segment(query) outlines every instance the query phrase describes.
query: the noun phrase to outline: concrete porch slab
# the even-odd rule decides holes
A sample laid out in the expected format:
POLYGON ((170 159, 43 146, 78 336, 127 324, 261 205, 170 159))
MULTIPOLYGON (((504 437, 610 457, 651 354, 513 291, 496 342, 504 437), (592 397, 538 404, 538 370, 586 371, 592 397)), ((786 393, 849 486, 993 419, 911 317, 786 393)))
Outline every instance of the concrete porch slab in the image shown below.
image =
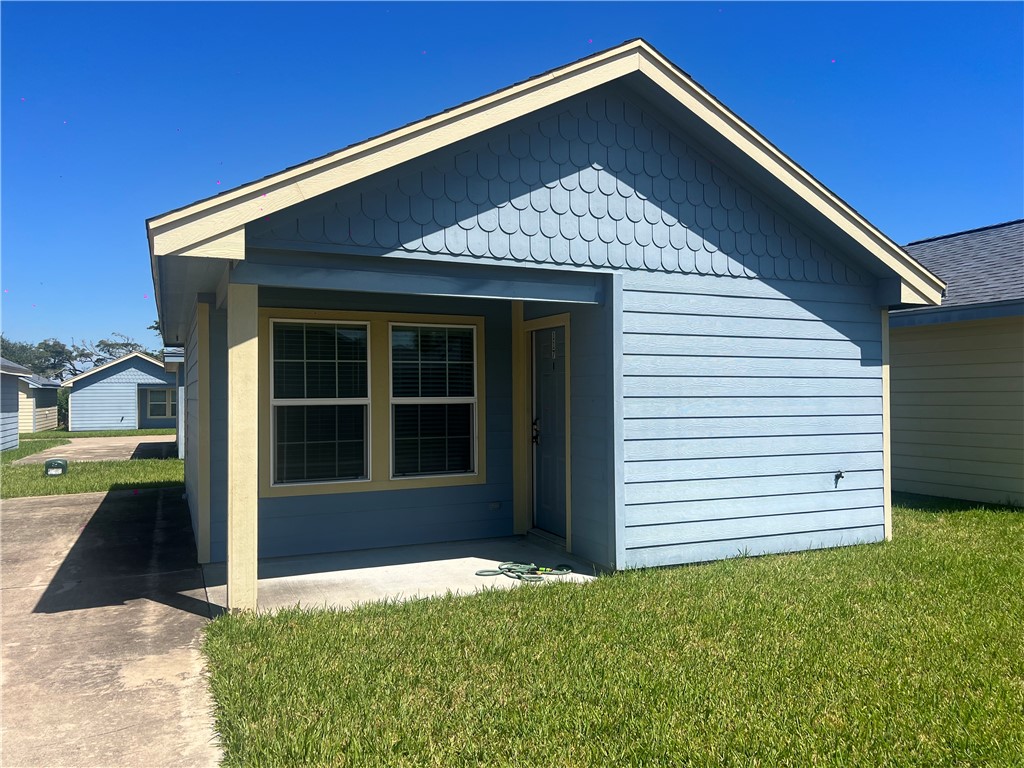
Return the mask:
MULTIPOLYGON (((588 582, 597 576, 593 566, 528 537, 517 537, 417 545, 307 556, 264 559, 259 562, 258 611, 269 612, 296 605, 305 608, 329 607, 346 609, 365 603, 383 600, 407 600, 449 594, 470 594, 488 588, 508 589, 524 583, 504 576, 484 577, 474 575, 478 570, 496 568, 499 563, 507 561, 525 562, 548 567, 564 563, 573 566, 573 574, 545 578, 545 582, 560 581, 588 582)), ((203 566, 206 594, 213 610, 222 610, 226 604, 225 564, 219 563, 203 566)))

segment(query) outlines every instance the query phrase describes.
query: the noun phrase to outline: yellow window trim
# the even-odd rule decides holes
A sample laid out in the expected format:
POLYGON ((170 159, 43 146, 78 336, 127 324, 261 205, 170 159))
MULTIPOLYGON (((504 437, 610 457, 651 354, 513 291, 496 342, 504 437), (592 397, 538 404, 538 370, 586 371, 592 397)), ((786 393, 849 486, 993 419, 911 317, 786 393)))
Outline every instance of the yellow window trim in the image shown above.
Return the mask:
POLYGON ((486 407, 485 384, 486 379, 484 317, 474 316, 326 310, 282 309, 265 307, 259 309, 259 362, 261 374, 259 378, 259 485, 261 498, 271 498, 424 488, 453 487, 486 484, 486 407), (369 375, 370 397, 368 417, 368 479, 273 485, 270 386, 270 320, 354 322, 367 324, 369 331, 369 375), (477 410, 475 444, 475 474, 391 478, 390 326, 392 324, 459 325, 475 327, 476 349, 477 410))

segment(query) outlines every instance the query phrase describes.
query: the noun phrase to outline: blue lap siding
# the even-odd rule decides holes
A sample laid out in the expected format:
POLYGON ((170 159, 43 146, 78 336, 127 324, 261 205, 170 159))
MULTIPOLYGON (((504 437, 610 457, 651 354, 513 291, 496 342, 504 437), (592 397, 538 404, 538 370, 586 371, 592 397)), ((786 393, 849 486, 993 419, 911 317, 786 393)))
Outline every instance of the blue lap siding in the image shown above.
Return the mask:
POLYGON ((624 280, 623 373, 625 451, 625 567, 669 564, 880 540, 884 537, 882 400, 880 315, 867 288, 698 276, 627 275, 624 280))
MULTIPOLYGON (((140 428, 140 409, 145 409, 145 402, 140 389, 144 387, 173 387, 175 382, 174 374, 165 372, 162 367, 137 357, 130 357, 73 383, 69 399, 70 431, 134 429, 140 428)), ((146 421, 154 426, 174 427, 174 419, 146 421)))

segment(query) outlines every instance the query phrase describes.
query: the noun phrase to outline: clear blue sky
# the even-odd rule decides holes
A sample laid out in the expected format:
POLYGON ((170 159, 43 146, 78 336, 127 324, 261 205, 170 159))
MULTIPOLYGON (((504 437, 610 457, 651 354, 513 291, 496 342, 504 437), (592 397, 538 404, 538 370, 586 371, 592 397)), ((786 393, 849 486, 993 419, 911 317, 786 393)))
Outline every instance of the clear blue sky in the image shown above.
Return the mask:
POLYGON ((2 3, 2 244, 2 324, 5 335, 22 341, 96 339, 117 330, 156 345, 146 327, 155 317, 144 219, 396 127, 634 37, 645 38, 898 243, 1024 217, 1024 7, 1021 3, 797 4, 746 3, 296 4, 2 3))

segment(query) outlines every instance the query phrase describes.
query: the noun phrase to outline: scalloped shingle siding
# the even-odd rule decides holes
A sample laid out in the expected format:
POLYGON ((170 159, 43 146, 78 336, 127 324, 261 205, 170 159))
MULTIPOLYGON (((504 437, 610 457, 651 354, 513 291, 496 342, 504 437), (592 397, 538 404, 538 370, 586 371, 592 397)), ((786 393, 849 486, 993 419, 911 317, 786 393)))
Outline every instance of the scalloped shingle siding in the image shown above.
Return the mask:
POLYGON ((600 92, 564 103, 557 110, 488 132, 484 137, 429 156, 424 162, 293 207, 248 228, 250 246, 295 243, 321 243, 350 247, 364 253, 404 253, 547 264, 862 285, 871 282, 745 188, 698 149, 667 129, 653 114, 612 92, 600 92))

